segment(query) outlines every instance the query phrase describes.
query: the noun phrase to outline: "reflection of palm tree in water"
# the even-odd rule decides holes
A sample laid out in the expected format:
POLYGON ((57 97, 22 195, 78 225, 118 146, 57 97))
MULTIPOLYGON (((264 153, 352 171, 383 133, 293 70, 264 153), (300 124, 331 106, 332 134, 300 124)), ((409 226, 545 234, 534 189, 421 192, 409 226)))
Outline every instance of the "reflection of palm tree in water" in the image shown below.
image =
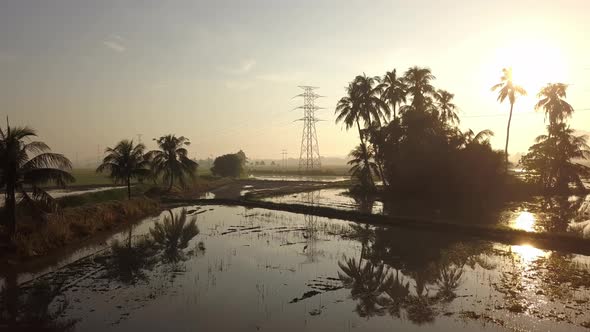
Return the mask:
POLYGON ((147 277, 145 270, 155 265, 156 261, 155 257, 156 251, 153 245, 147 238, 142 238, 133 245, 132 236, 132 230, 133 226, 129 226, 129 234, 125 245, 118 241, 114 242, 111 247, 112 255, 106 262, 107 276, 111 278, 115 278, 126 284, 134 284, 139 281, 145 281, 147 277))
POLYGON ((362 194, 363 195, 356 195, 352 196, 355 201, 355 203, 359 212, 367 214, 371 214, 373 212, 373 208, 375 203, 375 197, 374 197, 370 195, 366 195, 362 194))
POLYGON ((463 272, 463 267, 452 265, 442 266, 439 271, 439 275, 436 282, 438 287, 437 297, 445 301, 449 301, 455 298, 456 296, 455 292, 460 285, 463 272))
MULTIPOLYGON (((388 246, 381 248, 375 247, 376 235, 377 231, 365 225, 352 225, 353 233, 349 236, 361 242, 360 255, 358 260, 350 258, 338 263, 340 270, 338 274, 341 281, 345 287, 350 289, 352 298, 358 302, 356 310, 359 315, 365 317, 387 314, 400 318, 405 311, 407 319, 416 324, 421 324, 434 321, 438 312, 435 306, 442 302, 450 302, 456 297, 455 292, 460 286, 463 273, 463 266, 472 258, 471 254, 467 258, 462 255, 445 255, 437 262, 433 262, 422 265, 417 269, 413 268, 411 262, 402 262, 396 264, 395 273, 389 265, 384 263, 385 256, 390 257, 398 255, 388 246), (410 281, 407 276, 413 280, 414 287, 410 289, 410 281), (432 288, 437 291, 434 295, 429 292, 432 288), (407 270, 402 276, 401 270, 407 270)), ((470 251, 464 249, 461 253, 470 251)))
POLYGON ((351 289, 351 295, 353 300, 359 300, 355 311, 362 317, 369 317, 383 314, 388 301, 386 291, 393 286, 393 278, 388 269, 383 264, 375 265, 368 261, 363 262, 361 258, 358 262, 351 258, 338 263, 342 272, 338 272, 339 277, 345 287, 351 289))
POLYGON ((62 285, 51 285, 47 283, 39 283, 32 287, 27 289, 26 293, 19 288, 17 280, 17 274, 13 271, 7 271, 5 278, 5 284, 0 293, 0 329, 6 328, 7 331, 71 331, 78 321, 72 319, 66 320, 59 319, 68 307, 68 301, 64 298, 59 305, 52 305, 55 301, 56 297, 61 293, 62 285))

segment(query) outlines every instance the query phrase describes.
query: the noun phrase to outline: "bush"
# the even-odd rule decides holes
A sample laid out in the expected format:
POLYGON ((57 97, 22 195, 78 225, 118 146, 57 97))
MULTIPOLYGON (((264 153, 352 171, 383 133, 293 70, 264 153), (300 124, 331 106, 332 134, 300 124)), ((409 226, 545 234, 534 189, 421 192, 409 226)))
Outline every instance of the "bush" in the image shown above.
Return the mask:
POLYGON ((225 177, 231 177, 235 178, 240 177, 243 173, 243 163, 241 158, 236 154, 226 154, 215 159, 213 165, 211 169, 212 174, 225 177))

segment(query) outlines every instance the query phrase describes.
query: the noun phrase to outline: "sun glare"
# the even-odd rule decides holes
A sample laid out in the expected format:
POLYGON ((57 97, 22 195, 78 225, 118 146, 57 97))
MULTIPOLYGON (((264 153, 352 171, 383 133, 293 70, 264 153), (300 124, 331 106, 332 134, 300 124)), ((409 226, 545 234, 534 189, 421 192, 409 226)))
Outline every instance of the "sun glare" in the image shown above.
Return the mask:
POLYGON ((513 221, 512 228, 522 230, 529 232, 534 232, 534 227, 536 219, 534 214, 531 213, 527 211, 523 211, 521 212, 520 212, 517 218, 513 221))
POLYGON ((541 257, 544 257, 548 255, 548 252, 534 247, 528 244, 518 245, 511 246, 511 251, 516 254, 522 259, 523 263, 528 263, 532 262, 541 257))
POLYGON ((559 47, 546 40, 532 39, 526 39, 518 40, 498 50, 496 57, 496 67, 499 74, 501 68, 512 67, 513 73, 513 82, 525 88, 528 93, 527 99, 534 99, 540 88, 548 83, 560 82, 567 83, 567 72, 564 59, 559 47))

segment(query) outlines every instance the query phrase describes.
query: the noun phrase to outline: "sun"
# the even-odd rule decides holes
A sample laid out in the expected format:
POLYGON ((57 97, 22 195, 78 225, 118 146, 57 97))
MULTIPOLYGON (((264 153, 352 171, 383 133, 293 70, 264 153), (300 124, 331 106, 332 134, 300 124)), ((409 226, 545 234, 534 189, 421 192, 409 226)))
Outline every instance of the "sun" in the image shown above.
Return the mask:
POLYGON ((521 86, 527 91, 529 98, 534 98, 541 88, 548 83, 554 83, 556 82, 567 83, 567 76, 566 63, 562 54, 559 46, 548 40, 544 40, 536 38, 524 38, 510 42, 504 47, 499 48, 495 57, 497 70, 499 75, 501 68, 511 67, 513 71, 513 82, 521 86))

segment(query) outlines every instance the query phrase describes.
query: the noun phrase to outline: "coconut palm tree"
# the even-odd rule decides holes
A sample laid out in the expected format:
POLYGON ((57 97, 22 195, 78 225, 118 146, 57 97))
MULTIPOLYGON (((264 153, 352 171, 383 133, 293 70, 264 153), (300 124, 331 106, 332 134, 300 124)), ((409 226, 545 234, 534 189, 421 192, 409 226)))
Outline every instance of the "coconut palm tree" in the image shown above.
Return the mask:
POLYGON ((75 182, 74 178, 67 170, 71 169, 71 163, 67 158, 60 154, 50 152, 50 148, 42 141, 30 141, 30 139, 37 136, 35 131, 27 127, 11 127, 7 122, 7 128, 4 130, 0 128, 0 188, 4 188, 5 196, 5 212, 7 216, 9 234, 13 234, 16 230, 16 216, 17 192, 21 197, 21 201, 36 208, 38 202, 47 207, 55 208, 56 204, 52 197, 39 186, 51 182, 63 187, 69 182, 75 182))
POLYGON ((381 98, 390 105, 393 112, 393 119, 396 120, 397 118, 397 107, 406 102, 407 88, 403 81, 400 77, 397 77, 396 68, 392 72, 387 72, 382 79, 381 88, 382 86, 381 98))
POLYGON ((493 131, 489 130, 483 130, 475 134, 470 128, 469 130, 462 134, 463 143, 464 147, 468 147, 479 144, 484 144, 487 142, 489 142, 489 138, 493 136, 494 135, 493 131))
MULTIPOLYGON (((549 83, 541 89, 537 96, 539 100, 535 106, 535 110, 543 109, 547 118, 549 119, 550 127, 555 127, 555 125, 564 121, 572 115, 574 111, 573 107, 565 101, 566 96, 566 92, 568 85, 561 83, 549 83)), ((548 135, 552 135, 550 131, 548 135)))
POLYGON ((501 77, 501 82, 493 86, 492 86, 491 90, 494 91, 498 90, 498 95, 497 100, 502 104, 507 97, 510 103, 510 110, 508 122, 507 126, 507 130, 505 148, 505 169, 507 173, 508 167, 508 149, 510 132, 510 128, 513 111, 514 104, 518 96, 526 96, 527 94, 526 90, 522 86, 516 85, 513 81, 512 68, 502 68, 503 75, 501 77))
POLYGON ((116 183, 122 183, 126 184, 128 192, 128 198, 131 199, 131 179, 141 179, 148 176, 150 172, 148 168, 149 164, 148 160, 144 156, 145 145, 141 144, 134 145, 133 140, 122 140, 113 148, 108 147, 105 151, 107 154, 102 163, 96 170, 96 173, 109 172, 109 177, 116 183))
POLYGON ((349 171, 351 175, 359 180, 364 187, 372 183, 372 174, 378 174, 378 167, 376 163, 372 161, 374 156, 374 154, 371 147, 370 147, 365 150, 360 145, 351 151, 349 155, 352 159, 347 164, 352 166, 349 171))
POLYGON ((527 171, 538 175, 538 182, 542 184, 545 189, 550 190, 556 190, 560 192, 567 192, 569 188, 569 184, 573 183, 580 189, 584 188, 582 177, 590 176, 590 168, 581 164, 575 162, 575 160, 586 160, 590 159, 590 147, 587 143, 588 137, 584 135, 580 136, 575 136, 574 131, 568 127, 565 123, 558 123, 552 127, 548 125, 548 131, 552 135, 541 135, 536 138, 536 143, 529 148, 529 153, 522 157, 520 162, 527 171))
POLYGON ((422 68, 415 66, 407 70, 402 80, 407 88, 407 92, 412 98, 411 106, 416 110, 426 112, 427 107, 431 102, 431 97, 435 92, 435 88, 430 82, 436 78, 429 68, 422 68))
POLYGON ((439 114, 441 120, 446 123, 459 124, 460 120, 456 112, 457 106, 453 102, 454 94, 444 90, 438 89, 434 95, 436 103, 437 110, 439 114))
MULTIPOLYGON (((366 169, 370 169, 367 150, 367 146, 365 140, 366 133, 361 127, 361 120, 363 123, 363 128, 369 128, 371 124, 380 125, 381 119, 386 117, 389 111, 387 104, 379 98, 379 87, 374 85, 379 79, 375 77, 368 77, 365 75, 359 75, 351 82, 347 88, 347 95, 339 100, 335 112, 337 114, 336 123, 343 122, 348 129, 356 125, 358 131, 361 144, 361 148, 364 152, 363 155, 366 169)), ((371 186, 374 187, 374 183, 371 177, 370 182, 371 186)))
POLYGON ((198 164, 194 161, 188 158, 188 153, 186 146, 190 145, 190 140, 183 136, 177 137, 171 134, 155 139, 160 149, 147 152, 146 157, 151 161, 153 172, 155 177, 163 176, 164 180, 169 184, 168 190, 172 189, 175 180, 179 182, 183 187, 186 186, 186 177, 194 178, 197 170, 198 164))

